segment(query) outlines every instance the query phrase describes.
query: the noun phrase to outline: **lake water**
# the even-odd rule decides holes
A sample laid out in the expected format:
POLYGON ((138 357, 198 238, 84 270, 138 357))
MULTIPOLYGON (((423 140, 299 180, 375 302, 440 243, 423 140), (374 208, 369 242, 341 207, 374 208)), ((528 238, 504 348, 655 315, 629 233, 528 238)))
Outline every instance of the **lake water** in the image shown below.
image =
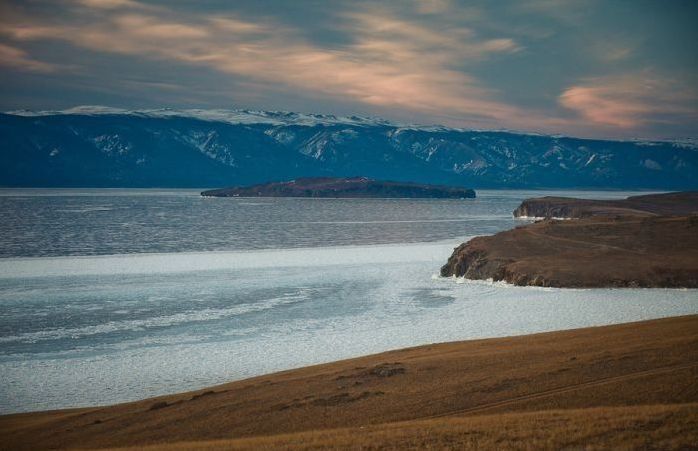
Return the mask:
POLYGON ((475 235, 490 234, 523 223, 510 215, 523 198, 552 194, 594 198, 626 197, 628 192, 480 191, 477 199, 453 200, 211 199, 186 190, 0 190, 0 408, 2 413, 107 404, 197 388, 274 371, 426 343, 521 334, 698 313, 698 290, 575 290, 514 287, 503 284, 437 278, 438 271, 456 245, 475 235))

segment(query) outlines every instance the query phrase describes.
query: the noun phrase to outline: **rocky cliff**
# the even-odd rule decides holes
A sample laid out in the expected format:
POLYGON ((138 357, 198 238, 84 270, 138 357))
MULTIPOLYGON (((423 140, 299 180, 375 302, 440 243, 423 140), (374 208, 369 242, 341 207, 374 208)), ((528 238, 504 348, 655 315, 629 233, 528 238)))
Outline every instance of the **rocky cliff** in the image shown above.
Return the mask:
POLYGON ((516 210, 520 216, 558 216, 578 219, 567 221, 548 219, 489 236, 478 237, 456 248, 446 264, 441 269, 441 275, 447 277, 453 276, 484 280, 505 281, 511 284, 559 287, 679 287, 698 288, 698 199, 697 193, 671 193, 669 194, 631 197, 625 200, 605 202, 572 199, 568 204, 563 198, 543 198, 525 202, 516 210))
POLYGON ((559 197, 543 197, 524 200, 513 213, 514 217, 531 218, 578 218, 594 216, 612 216, 625 215, 644 216, 667 215, 683 215, 698 214, 698 192, 681 192, 677 193, 669 193, 634 196, 618 200, 594 200, 559 197))

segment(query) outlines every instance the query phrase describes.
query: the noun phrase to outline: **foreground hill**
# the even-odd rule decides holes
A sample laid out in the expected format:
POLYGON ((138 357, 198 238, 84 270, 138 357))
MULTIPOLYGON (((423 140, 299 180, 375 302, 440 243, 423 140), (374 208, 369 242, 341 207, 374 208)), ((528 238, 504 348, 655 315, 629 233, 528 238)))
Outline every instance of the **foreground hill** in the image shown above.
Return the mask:
POLYGON ((345 177, 361 174, 375 179, 484 188, 489 187, 575 187, 689 189, 698 188, 698 148, 695 143, 610 141, 492 131, 479 131, 434 127, 404 126, 373 118, 321 116, 294 113, 210 110, 161 110, 129 111, 104 108, 84 107, 61 112, 18 112, 0 115, 0 186, 30 186, 197 187, 240 186, 312 176, 345 177))
POLYGON ((292 449, 325 448, 355 449, 361 446, 392 449, 421 448, 477 449, 546 448, 553 449, 599 447, 607 448, 686 449, 698 443, 698 346, 698 315, 621 325, 503 338, 424 346, 283 372, 187 393, 113 406, 13 415, 0 417, 0 449, 45 449, 127 447, 154 449, 249 449, 272 448, 292 449))
POLYGON ((475 197, 475 193, 472 189, 444 186, 374 180, 364 177, 354 177, 352 178, 305 178, 284 182, 269 183, 244 187, 236 187, 204 191, 200 195, 210 197, 308 197, 331 198, 449 198, 454 199, 475 197))
POLYGON ((441 270, 441 275, 447 277, 454 276, 474 279, 504 281, 518 285, 531 285, 551 287, 635 287, 698 288, 698 192, 688 192, 636 196, 621 200, 604 201, 555 197, 547 197, 525 200, 514 212, 514 216, 575 219, 571 221, 548 220, 487 236, 478 237, 458 246, 441 270))

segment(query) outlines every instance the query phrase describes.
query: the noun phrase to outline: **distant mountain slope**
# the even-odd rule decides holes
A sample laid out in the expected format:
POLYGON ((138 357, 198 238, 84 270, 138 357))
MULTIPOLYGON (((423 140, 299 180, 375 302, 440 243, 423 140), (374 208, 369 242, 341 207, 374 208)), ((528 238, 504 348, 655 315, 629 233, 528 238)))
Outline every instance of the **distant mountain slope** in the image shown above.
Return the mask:
POLYGON ((472 131, 439 127, 403 126, 379 119, 290 113, 213 110, 154 110, 130 111, 96 107, 82 107, 62 112, 16 112, 0 115, 0 186, 213 187, 254 184, 306 176, 346 177, 360 175, 378 179, 484 188, 491 187, 582 187, 680 189, 698 188, 698 148, 686 143, 592 140, 497 131, 472 131))

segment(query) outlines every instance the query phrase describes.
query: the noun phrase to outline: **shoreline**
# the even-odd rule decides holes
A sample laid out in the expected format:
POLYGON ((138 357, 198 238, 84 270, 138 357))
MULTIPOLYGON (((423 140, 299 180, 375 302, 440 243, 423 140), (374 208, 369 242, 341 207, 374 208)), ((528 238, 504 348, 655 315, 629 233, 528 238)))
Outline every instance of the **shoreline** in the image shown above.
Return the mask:
POLYGON ((68 447, 76 445, 94 447, 141 446, 150 444, 266 436, 283 433, 314 434, 321 430, 372 425, 380 430, 398 427, 400 421, 425 421, 431 418, 546 412, 562 409, 574 417, 587 408, 632 408, 632 416, 640 406, 665 405, 669 409, 686 411, 696 420, 698 393, 693 383, 698 372, 698 350, 693 346, 698 338, 698 314, 646 321, 516 336, 425 345, 274 373, 201 389, 116 405, 13 414, 0 416, 0 431, 11 448, 68 447), (166 429, 162 433, 155 429, 155 423, 166 429), (432 390, 438 386, 439 397, 432 390))
MULTIPOLYGON (((542 286, 538 285, 518 285, 505 280, 483 279, 469 279, 464 276, 442 276, 436 273, 431 276, 435 280, 440 280, 457 284, 469 284, 481 286, 489 286, 496 287, 513 288, 525 290, 551 291, 555 290, 565 292, 610 291, 621 291, 625 292, 632 291, 650 291, 661 292, 666 291, 670 292, 681 291, 694 291, 698 293, 698 288, 694 287, 646 287, 640 286, 634 287, 614 286, 596 287, 592 286, 588 287, 583 286, 577 287, 542 286)), ((567 331, 573 329, 563 329, 567 331)))

